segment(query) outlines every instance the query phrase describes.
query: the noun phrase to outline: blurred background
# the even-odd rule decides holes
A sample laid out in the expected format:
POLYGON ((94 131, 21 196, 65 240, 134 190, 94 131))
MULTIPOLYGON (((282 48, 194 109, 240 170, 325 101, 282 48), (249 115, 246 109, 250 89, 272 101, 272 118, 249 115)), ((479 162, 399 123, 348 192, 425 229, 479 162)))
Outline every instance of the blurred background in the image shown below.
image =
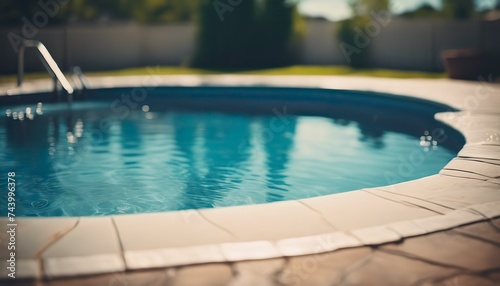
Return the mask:
MULTIPOLYGON (((80 66, 85 72, 122 69, 155 65, 172 67, 180 72, 186 67, 221 72, 288 67, 292 66, 300 73, 317 73, 321 67, 332 67, 322 72, 335 71, 334 67, 354 69, 385 69, 439 73, 446 71, 451 78, 476 79, 480 76, 498 75, 500 64, 500 0, 145 0, 141 1, 129 0, 102 1, 98 0, 12 0, 0 2, 0 74, 7 75, 17 73, 17 50, 22 39, 36 39, 44 43, 64 71, 73 66, 80 66)), ((27 51, 27 72, 43 72, 43 67, 33 51, 27 51)))

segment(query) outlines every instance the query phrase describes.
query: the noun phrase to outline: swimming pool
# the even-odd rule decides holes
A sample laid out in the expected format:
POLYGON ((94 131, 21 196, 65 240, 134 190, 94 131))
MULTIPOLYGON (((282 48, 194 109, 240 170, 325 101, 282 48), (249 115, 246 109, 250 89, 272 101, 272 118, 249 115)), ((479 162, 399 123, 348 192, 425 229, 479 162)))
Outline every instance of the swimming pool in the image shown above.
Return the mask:
MULTIPOLYGON (((0 153, 2 172, 14 171, 18 174, 17 195, 17 216, 93 216, 206 208, 263 203, 312 197, 398 183, 435 174, 454 157, 464 143, 463 137, 457 132, 434 120, 434 114, 450 108, 438 104, 375 93, 312 89, 203 87, 197 88, 156 88, 142 95, 128 88, 91 90, 83 99, 69 106, 65 103, 38 103, 45 95, 24 96, 21 103, 2 107, 0 123, 0 153)), ((2 181, 0 187, 6 189, 6 182, 2 181)))

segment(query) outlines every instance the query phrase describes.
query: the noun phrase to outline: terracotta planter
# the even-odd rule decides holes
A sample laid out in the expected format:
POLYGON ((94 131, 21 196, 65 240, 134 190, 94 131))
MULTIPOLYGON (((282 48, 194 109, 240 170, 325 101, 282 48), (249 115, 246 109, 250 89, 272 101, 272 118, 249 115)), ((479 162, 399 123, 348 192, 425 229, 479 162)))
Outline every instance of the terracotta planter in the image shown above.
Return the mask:
POLYGON ((442 58, 449 78, 455 79, 472 80, 477 80, 481 76, 488 76, 488 74, 492 73, 492 68, 491 59, 485 54, 475 50, 446 50, 441 53, 442 58))

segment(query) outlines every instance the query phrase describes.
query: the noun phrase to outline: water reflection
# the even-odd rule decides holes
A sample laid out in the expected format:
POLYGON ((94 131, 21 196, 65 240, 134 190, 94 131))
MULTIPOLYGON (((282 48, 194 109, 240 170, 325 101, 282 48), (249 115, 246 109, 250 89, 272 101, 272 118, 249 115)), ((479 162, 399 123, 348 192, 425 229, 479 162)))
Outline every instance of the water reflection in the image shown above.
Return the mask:
POLYGON ((120 128, 120 132, 118 138, 120 146, 120 153, 124 164, 132 165, 139 164, 140 160, 139 156, 144 152, 143 147, 142 132, 136 121, 127 119, 120 122, 119 124, 120 128))
MULTIPOLYGON (((59 122, 58 118, 50 117, 46 117, 35 120, 19 120, 11 119, 0 121, 5 128, 5 137, 6 141, 5 148, 1 151, 6 160, 1 163, 1 168, 3 173, 14 171, 16 172, 18 181, 16 185, 16 189, 32 188, 37 188, 39 192, 33 193, 29 202, 24 202, 21 195, 17 197, 17 207, 23 209, 32 209, 37 210, 46 206, 48 204, 37 204, 31 205, 31 202, 47 201, 45 198, 50 190, 45 189, 43 185, 39 185, 39 182, 44 180, 53 176, 53 163, 51 159, 51 153, 56 146, 59 135, 59 122)), ((32 214, 29 210, 27 214, 32 214)), ((2 214, 6 213, 2 210, 2 214)))
POLYGON ((360 136, 359 140, 368 144, 375 149, 380 149, 385 147, 383 136, 384 136, 385 131, 381 124, 377 121, 366 123, 363 124, 359 123, 358 126, 360 132, 360 136))
POLYGON ((183 157, 187 159, 188 173, 183 204, 187 208, 208 208, 213 207, 216 201, 224 198, 226 193, 233 190, 238 190, 245 170, 244 162, 248 159, 250 146, 240 144, 250 137, 250 122, 244 117, 230 116, 215 113, 210 115, 210 122, 201 122, 199 117, 195 116, 187 121, 185 116, 177 116, 174 122, 176 148, 182 152, 183 157), (207 171, 203 173, 196 167, 200 158, 193 155, 195 139, 203 141, 205 153, 203 159, 207 171), (189 122, 194 120, 194 124, 184 124, 185 121, 189 122))
MULTIPOLYGON (((421 146, 420 136, 426 130, 432 130, 436 123, 430 119, 420 121, 416 128, 403 128, 412 124, 400 120, 375 118, 372 114, 328 114, 328 118, 320 117, 289 116, 279 121, 271 111, 251 115, 237 115, 219 112, 188 112, 160 110, 151 104, 151 110, 135 110, 125 120, 120 120, 105 108, 85 108, 47 112, 39 110, 32 120, 13 119, 13 112, 0 120, 5 147, 0 152, 2 170, 15 170, 25 178, 20 183, 19 215, 96 215, 188 209, 210 208, 220 205, 236 205, 252 202, 260 203, 302 198, 311 194, 324 194, 365 187, 368 182, 374 186, 386 184, 381 171, 398 167, 398 154, 404 155, 421 146), (358 179, 362 174, 364 182, 358 179)), ((425 163, 437 162, 430 169, 423 166, 411 175, 417 177, 437 172, 455 153, 445 149, 432 149, 433 153, 425 163)), ((24 114, 33 114, 34 107, 24 114)), ((0 187, 5 187, 5 182, 0 182, 0 187)))
POLYGON ((290 158, 290 151, 293 146, 296 123, 296 119, 291 117, 286 120, 279 128, 275 128, 275 125, 272 124, 275 119, 274 117, 262 119, 260 126, 260 134, 258 135, 262 142, 266 157, 265 163, 267 172, 266 177, 267 186, 268 190, 266 194, 266 201, 269 202, 281 201, 285 197, 290 185, 286 182, 287 176, 287 169, 290 158))

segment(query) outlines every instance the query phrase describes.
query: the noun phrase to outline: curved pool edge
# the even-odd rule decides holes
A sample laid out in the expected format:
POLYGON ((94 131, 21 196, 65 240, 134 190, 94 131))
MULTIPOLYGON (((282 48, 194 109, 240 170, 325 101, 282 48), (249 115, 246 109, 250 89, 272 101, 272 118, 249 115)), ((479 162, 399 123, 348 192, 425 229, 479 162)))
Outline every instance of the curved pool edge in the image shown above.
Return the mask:
MULTIPOLYGON (((457 226, 500 216, 500 87, 495 85, 444 80, 405 80, 350 77, 327 77, 293 76, 288 77, 232 76, 155 76, 155 85, 202 86, 208 85, 237 86, 313 87, 318 88, 373 91, 435 101, 463 111, 437 114, 436 118, 460 131, 468 142, 457 156, 437 175, 393 185, 307 199, 268 204, 188 211, 89 218, 21 218, 17 220, 18 277, 33 278, 84 275, 212 262, 236 261, 320 253, 344 248, 381 244, 452 228, 457 226)), ((90 79, 93 87, 142 86, 145 81, 144 77, 90 79)), ((2 226, 7 226, 6 218, 1 218, 2 226)), ((5 276, 6 266, 0 272, 5 276)))

